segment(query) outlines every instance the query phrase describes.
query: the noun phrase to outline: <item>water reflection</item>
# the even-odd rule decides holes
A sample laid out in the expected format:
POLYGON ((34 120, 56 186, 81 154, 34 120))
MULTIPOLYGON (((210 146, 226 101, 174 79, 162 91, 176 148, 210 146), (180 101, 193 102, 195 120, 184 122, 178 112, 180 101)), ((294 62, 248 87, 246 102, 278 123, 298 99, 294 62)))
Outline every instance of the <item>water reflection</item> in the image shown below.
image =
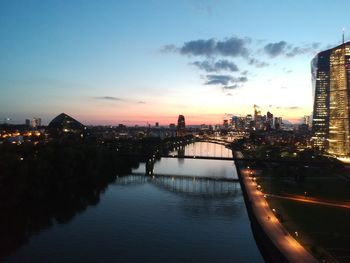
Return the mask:
POLYGON ((159 175, 151 177, 147 177, 143 175, 132 174, 132 175, 118 177, 114 184, 117 185, 136 185, 148 183, 152 184, 160 188, 177 194, 181 194, 189 196, 199 196, 202 198, 218 198, 235 196, 241 194, 240 189, 238 182, 226 179, 219 180, 210 178, 202 177, 174 176, 163 175, 159 175))
POLYGON ((190 144, 185 147, 178 147, 175 151, 168 153, 171 155, 178 155, 179 157, 190 156, 214 157, 232 158, 232 150, 224 145, 216 143, 202 142, 196 142, 190 144))
POLYGON ((59 196, 53 197, 40 204, 27 205, 13 211, 6 211, 0 218, 0 243, 3 256, 8 255, 9 251, 16 251, 10 256, 5 258, 7 262, 24 262, 30 260, 34 262, 136 262, 147 261, 154 262, 259 262, 263 261, 257 248, 250 229, 250 225, 239 184, 235 181, 236 175, 233 162, 227 161, 199 160, 184 160, 181 166, 176 159, 162 158, 154 167, 156 173, 154 177, 144 175, 145 168, 143 164, 133 171, 141 171, 143 175, 130 173, 124 176, 112 172, 86 177, 70 186, 65 187, 59 196))

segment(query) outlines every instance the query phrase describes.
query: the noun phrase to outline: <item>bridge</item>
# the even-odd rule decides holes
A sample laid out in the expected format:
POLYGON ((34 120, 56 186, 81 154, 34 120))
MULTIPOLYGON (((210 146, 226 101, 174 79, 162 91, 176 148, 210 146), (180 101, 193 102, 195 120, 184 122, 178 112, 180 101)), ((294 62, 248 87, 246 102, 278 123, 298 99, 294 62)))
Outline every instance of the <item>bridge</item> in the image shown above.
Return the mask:
POLYGON ((238 178, 213 178, 194 176, 185 176, 173 175, 159 174, 152 176, 144 176, 144 174, 140 174, 132 173, 134 174, 123 176, 118 176, 115 181, 114 185, 140 185, 144 184, 149 183, 163 190, 172 192, 177 194, 191 196, 209 197, 222 198, 236 195, 240 193, 240 187, 239 183, 238 178))
POLYGON ((195 159, 212 160, 219 160, 232 161, 235 160, 231 157, 221 157, 211 156, 207 156, 185 155, 181 156, 177 155, 162 155, 161 157, 165 158, 169 158, 186 159, 195 159))

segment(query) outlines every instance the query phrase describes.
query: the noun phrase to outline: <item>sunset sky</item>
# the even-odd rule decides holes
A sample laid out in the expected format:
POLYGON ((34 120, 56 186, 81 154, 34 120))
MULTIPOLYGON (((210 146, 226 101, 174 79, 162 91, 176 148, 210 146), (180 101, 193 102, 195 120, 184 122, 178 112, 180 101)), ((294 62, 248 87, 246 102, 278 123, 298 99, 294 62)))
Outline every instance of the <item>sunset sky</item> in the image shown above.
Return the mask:
MULTIPOLYGON (((96 1, 88 0, 44 0, 40 1, 24 0, 1 0, 0 8, 0 124, 6 118, 11 118, 10 123, 23 123, 26 118, 41 117, 45 125, 59 113, 64 112, 86 124, 124 124, 129 125, 159 122, 162 126, 176 122, 178 114, 185 115, 187 124, 210 124, 221 123, 225 114, 244 115, 253 113, 253 104, 259 105, 263 114, 269 110, 275 115, 295 122, 303 116, 311 114, 313 104, 310 69, 310 60, 318 52, 340 43, 343 29, 349 27, 350 1, 330 0, 317 1, 309 0, 272 1, 250 0, 179 0, 175 1, 161 0, 96 1)), ((346 40, 350 34, 345 31, 346 40)))

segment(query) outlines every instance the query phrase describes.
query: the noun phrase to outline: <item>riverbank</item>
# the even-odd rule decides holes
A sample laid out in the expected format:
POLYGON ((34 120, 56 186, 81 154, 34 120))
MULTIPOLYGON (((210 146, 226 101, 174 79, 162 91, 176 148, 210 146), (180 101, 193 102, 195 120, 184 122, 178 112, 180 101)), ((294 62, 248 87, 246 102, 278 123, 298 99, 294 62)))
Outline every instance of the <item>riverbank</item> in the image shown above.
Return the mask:
MULTIPOLYGON (((242 161, 236 161, 236 165, 237 171, 249 216, 254 234, 258 244, 267 262, 273 262, 318 262, 305 248, 300 245, 298 241, 291 236, 284 228, 279 221, 276 216, 267 203, 263 194, 259 189, 259 187, 249 175, 253 175, 253 171, 247 169, 242 161)), ((242 154, 238 152, 234 154, 238 156, 242 154)))

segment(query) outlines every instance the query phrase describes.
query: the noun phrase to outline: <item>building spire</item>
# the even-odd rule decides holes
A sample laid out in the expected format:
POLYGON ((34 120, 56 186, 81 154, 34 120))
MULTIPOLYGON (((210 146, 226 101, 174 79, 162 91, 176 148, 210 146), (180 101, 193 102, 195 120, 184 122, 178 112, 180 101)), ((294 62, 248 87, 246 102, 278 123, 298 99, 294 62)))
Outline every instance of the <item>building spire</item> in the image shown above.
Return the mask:
POLYGON ((345 28, 343 28, 342 31, 342 44, 346 43, 345 42, 345 28))

